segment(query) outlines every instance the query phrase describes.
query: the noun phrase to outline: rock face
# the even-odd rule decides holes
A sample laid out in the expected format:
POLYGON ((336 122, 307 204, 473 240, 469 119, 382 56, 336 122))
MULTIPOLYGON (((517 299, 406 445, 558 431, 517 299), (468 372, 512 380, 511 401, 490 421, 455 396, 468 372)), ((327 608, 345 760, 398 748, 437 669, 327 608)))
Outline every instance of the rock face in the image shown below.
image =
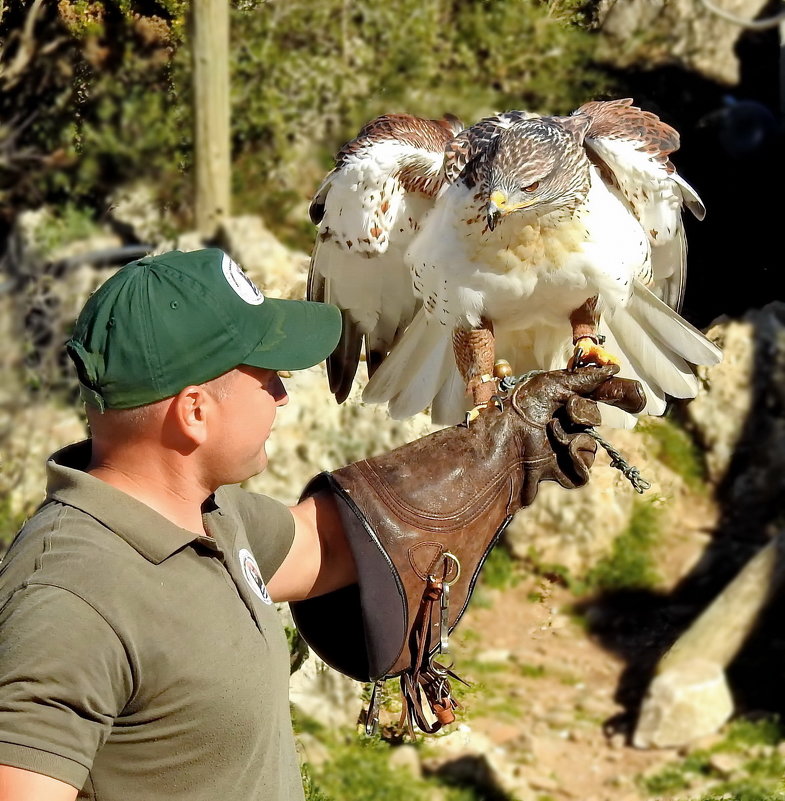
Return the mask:
MULTIPOLYGON (((739 81, 739 64, 734 51, 735 45, 744 29, 737 25, 713 13, 699 0, 602 0, 598 14, 602 41, 601 52, 602 58, 621 68, 633 66, 647 68, 676 64, 723 83, 734 84, 739 81)), ((740 18, 754 20, 766 5, 765 0, 724 0, 714 4, 740 18)))
POLYGON ((290 701, 309 718, 331 729, 355 726, 363 706, 362 693, 363 685, 330 669, 311 652, 298 671, 293 672, 290 682, 290 701))
MULTIPOLYGON (((513 556, 521 559, 532 558, 537 562, 562 565, 575 575, 580 575, 610 550, 615 539, 627 529, 638 500, 654 503, 664 514, 664 526, 670 525, 671 502, 685 492, 683 479, 659 459, 657 442, 658 430, 671 424, 658 419, 652 419, 632 431, 603 428, 599 431, 652 486, 642 495, 638 495, 629 482, 619 471, 610 467, 610 459, 603 449, 599 447, 589 484, 577 490, 566 490, 553 483, 542 483, 534 504, 517 514, 504 535, 513 556)), ((685 532, 693 531, 694 523, 689 517, 678 521, 685 532)))
MULTIPOLYGON (((597 457, 590 484, 583 488, 568 491, 553 483, 541 483, 536 500, 530 507, 519 512, 506 531, 505 538, 512 554, 521 559, 533 556, 537 561, 562 565, 572 572, 581 572, 599 556, 606 552, 615 538, 626 526, 630 517, 636 493, 619 473, 608 466, 607 458, 600 452, 597 457)), ((651 475, 650 466, 641 450, 640 437, 627 431, 605 432, 615 444, 640 466, 643 473, 651 475)))
POLYGON ((489 738, 464 724, 444 735, 428 741, 428 754, 423 765, 425 772, 450 778, 455 783, 481 788, 490 794, 514 798, 520 801, 535 801, 537 795, 515 764, 510 760, 505 748, 494 744, 489 738))
POLYGON ((785 571, 782 557, 785 537, 782 532, 756 554, 681 636, 661 660, 657 668, 657 674, 644 699, 634 741, 637 747, 658 747, 683 746, 718 729, 733 713, 733 703, 724 672, 756 625, 760 612, 781 587, 785 571))
POLYGON ((704 450, 709 476, 725 506, 721 528, 730 536, 761 539, 768 526, 781 512, 781 500, 785 491, 785 303, 777 301, 757 310, 748 311, 741 320, 720 320, 707 334, 724 349, 723 363, 701 373, 704 383, 703 392, 685 408, 686 419, 704 450))

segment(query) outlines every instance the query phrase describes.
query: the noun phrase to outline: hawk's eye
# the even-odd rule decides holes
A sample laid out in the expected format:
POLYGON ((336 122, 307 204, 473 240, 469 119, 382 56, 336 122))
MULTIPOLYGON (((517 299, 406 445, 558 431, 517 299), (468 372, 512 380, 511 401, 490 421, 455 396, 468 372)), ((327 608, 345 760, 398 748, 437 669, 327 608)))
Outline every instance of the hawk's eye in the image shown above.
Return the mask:
POLYGON ((538 189, 540 185, 540 181, 536 181, 531 184, 522 188, 522 191, 527 192, 532 192, 538 189))

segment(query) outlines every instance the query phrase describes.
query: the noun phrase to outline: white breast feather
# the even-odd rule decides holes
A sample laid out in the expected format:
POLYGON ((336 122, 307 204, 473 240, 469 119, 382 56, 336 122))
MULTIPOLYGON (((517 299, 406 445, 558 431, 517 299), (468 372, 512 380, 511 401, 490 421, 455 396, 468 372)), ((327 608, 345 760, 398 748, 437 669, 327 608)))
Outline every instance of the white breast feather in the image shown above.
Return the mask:
POLYGON ((483 210, 478 207, 471 190, 459 183, 449 187, 423 223, 422 230, 414 239, 405 257, 413 275, 414 291, 421 297, 427 314, 449 325, 461 324, 478 325, 483 314, 509 328, 527 328, 544 325, 562 325, 572 311, 596 293, 610 306, 627 302, 632 280, 648 263, 649 247, 642 229, 619 198, 596 178, 585 203, 572 218, 552 214, 544 218, 523 214, 510 215, 492 232, 486 229, 483 210))

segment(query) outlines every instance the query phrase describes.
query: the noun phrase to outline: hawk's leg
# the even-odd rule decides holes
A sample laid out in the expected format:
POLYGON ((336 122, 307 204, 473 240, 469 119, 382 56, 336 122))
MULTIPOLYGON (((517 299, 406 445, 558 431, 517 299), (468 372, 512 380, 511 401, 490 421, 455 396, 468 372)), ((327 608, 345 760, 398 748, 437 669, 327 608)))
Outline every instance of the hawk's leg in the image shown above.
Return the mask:
POLYGON ((570 316, 570 321, 572 326, 574 350, 573 355, 568 362, 567 369, 572 370, 588 365, 604 366, 613 364, 620 365, 619 359, 605 350, 602 346, 603 342, 597 331, 599 316, 597 309, 598 297, 594 296, 572 312, 570 316))
POLYGON ((471 395, 474 408, 469 414, 470 419, 474 418, 481 409, 491 406, 498 389, 494 376, 495 342, 492 323, 484 318, 479 328, 468 330, 456 328, 453 333, 453 348, 457 367, 466 384, 466 393, 471 395))

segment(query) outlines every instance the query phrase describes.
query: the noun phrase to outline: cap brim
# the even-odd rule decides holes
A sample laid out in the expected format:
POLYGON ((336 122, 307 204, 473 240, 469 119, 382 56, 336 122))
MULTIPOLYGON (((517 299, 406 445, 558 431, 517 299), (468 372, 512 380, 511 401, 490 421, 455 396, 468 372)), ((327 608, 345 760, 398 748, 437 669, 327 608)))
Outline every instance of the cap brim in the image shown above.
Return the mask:
POLYGON ((242 362, 251 366, 274 370, 298 370, 307 368, 319 363, 332 353, 339 341, 342 324, 341 312, 336 306, 317 302, 265 298, 263 305, 269 325, 260 343, 242 362))

